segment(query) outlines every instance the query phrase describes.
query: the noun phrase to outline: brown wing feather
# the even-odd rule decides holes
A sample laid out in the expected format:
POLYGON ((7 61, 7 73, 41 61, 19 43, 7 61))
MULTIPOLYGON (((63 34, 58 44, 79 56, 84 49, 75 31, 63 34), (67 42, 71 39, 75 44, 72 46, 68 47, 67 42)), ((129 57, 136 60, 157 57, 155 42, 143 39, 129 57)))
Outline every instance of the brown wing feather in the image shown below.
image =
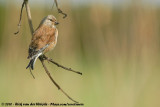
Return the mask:
POLYGON ((40 49, 41 49, 48 44, 55 42, 56 40, 55 33, 56 35, 56 28, 52 28, 45 25, 43 25, 39 27, 35 32, 33 36, 29 47, 31 47, 29 48, 34 50, 29 52, 29 57, 32 57, 32 55, 34 52, 39 50, 40 49))

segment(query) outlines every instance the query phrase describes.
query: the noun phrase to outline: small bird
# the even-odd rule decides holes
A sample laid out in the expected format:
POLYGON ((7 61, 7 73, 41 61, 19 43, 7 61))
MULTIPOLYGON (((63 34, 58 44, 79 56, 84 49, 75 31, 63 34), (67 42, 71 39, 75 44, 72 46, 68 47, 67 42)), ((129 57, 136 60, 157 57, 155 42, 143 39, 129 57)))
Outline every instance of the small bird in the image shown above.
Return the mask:
POLYGON ((44 17, 42 21, 41 22, 38 27, 33 34, 33 36, 31 40, 31 44, 30 42, 28 53, 29 53, 28 58, 29 60, 30 58, 30 61, 27 67, 26 66, 26 70, 27 68, 31 68, 32 70, 34 69, 34 65, 38 57, 53 49, 56 46, 58 34, 58 30, 55 26, 59 24, 56 19, 53 15, 49 15, 45 17, 44 17))

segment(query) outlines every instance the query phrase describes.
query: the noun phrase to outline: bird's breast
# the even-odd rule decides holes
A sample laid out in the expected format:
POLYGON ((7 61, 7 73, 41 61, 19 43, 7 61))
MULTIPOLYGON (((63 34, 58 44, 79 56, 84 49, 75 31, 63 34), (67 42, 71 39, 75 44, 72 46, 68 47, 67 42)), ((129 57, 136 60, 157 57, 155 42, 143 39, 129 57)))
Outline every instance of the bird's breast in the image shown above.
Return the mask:
POLYGON ((58 34, 58 30, 56 28, 54 35, 49 39, 53 41, 49 43, 51 44, 45 49, 44 53, 45 53, 52 50, 52 48, 53 50, 57 43, 58 34))

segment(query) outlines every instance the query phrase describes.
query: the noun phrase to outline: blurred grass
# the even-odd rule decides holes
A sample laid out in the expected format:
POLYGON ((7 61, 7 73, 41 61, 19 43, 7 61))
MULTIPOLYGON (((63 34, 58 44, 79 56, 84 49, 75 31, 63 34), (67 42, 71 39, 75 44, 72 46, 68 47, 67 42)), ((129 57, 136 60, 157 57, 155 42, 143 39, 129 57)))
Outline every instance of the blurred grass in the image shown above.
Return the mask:
MULTIPOLYGON (((159 19, 160 15, 160 9, 150 6, 132 5, 129 7, 123 7, 119 8, 103 5, 96 5, 91 5, 79 7, 74 7, 70 5, 66 5, 62 8, 69 15, 65 20, 61 18, 63 17, 52 10, 48 10, 48 8, 32 7, 31 9, 34 28, 36 28, 43 17, 49 14, 53 14, 57 17, 60 24, 58 27, 59 31, 58 43, 54 51, 47 54, 56 61, 64 65, 83 72, 83 77, 66 71, 51 64, 47 64, 48 69, 50 70, 51 74, 63 89, 71 96, 80 102, 84 103, 86 107, 159 107, 160 91, 159 92, 160 84, 160 65, 159 67, 160 60, 159 51, 160 53, 159 31, 160 23, 159 19)), ((25 9, 23 15, 21 30, 19 34, 15 36, 13 34, 17 29, 17 25, 19 17, 20 8, 10 4, 5 5, 7 6, 0 6, 0 17, 0 60, 0 83, 1 87, 0 94, 0 102, 55 102, 59 103, 70 102, 51 82, 45 73, 39 61, 36 62, 35 70, 33 72, 36 78, 34 81, 31 76, 28 70, 25 69, 28 63, 27 56, 28 47, 31 37, 26 16, 25 9)))

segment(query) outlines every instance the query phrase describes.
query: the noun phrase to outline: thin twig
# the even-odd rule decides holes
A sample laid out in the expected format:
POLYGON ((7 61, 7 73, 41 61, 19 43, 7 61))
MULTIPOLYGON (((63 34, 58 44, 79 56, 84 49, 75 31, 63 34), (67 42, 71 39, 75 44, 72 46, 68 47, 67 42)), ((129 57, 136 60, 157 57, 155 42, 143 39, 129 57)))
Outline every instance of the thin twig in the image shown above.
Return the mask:
POLYGON ((21 22, 22 17, 23 9, 25 2, 23 1, 21 9, 19 22, 18 25, 18 31, 13 34, 17 35, 18 34, 20 30, 21 22))
POLYGON ((40 60, 43 66, 43 67, 45 70, 47 74, 53 83, 58 89, 59 90, 63 93, 71 100, 76 103, 79 103, 76 101, 72 98, 65 92, 64 91, 54 80, 50 74, 50 73, 44 63, 44 61, 43 57, 39 57, 40 60))
POLYGON ((48 61, 51 62, 59 67, 60 67, 66 70, 71 71, 78 74, 82 75, 82 73, 78 71, 76 71, 70 68, 65 67, 62 65, 61 65, 49 58, 44 55, 43 54, 43 59, 48 61))
POLYGON ((60 13, 64 15, 63 18, 66 18, 67 16, 67 14, 63 12, 59 7, 58 9, 58 13, 60 13))
MULTIPOLYGON (((26 8, 27 16, 30 29, 31 34, 33 37, 34 30, 32 22, 31 14, 30 9, 28 2, 28 0, 24 0, 24 4, 26 8)), ((30 68, 30 72, 33 78, 35 79, 35 78, 30 68)))
POLYGON ((23 0, 25 1, 25 5, 28 19, 29 27, 30 27, 30 31, 33 37, 34 30, 32 22, 31 14, 30 9, 28 2, 28 0, 23 0))
POLYGON ((57 0, 54 0, 58 11, 58 13, 60 13, 64 15, 63 18, 66 18, 67 16, 67 14, 62 11, 58 6, 58 4, 57 0))
POLYGON ((31 70, 31 68, 29 68, 31 74, 34 79, 35 79, 35 78, 31 70))

